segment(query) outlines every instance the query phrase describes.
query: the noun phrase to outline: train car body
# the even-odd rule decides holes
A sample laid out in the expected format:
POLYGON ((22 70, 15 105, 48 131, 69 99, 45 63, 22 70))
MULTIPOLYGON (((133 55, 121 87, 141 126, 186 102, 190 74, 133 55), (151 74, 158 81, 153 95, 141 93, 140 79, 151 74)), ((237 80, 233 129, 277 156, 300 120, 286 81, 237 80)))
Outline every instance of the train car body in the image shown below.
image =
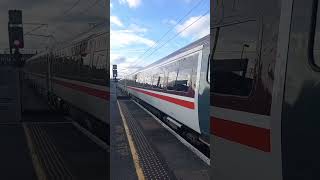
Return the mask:
POLYGON ((68 106, 70 113, 76 116, 80 119, 80 123, 88 129, 96 132, 105 139, 107 138, 107 133, 106 129, 109 125, 109 74, 107 60, 107 47, 107 33, 103 31, 87 34, 78 38, 60 48, 53 48, 35 56, 26 61, 26 66, 25 75, 40 93, 49 98, 47 99, 60 109, 63 106, 68 106))
POLYGON ((159 110, 168 118, 180 127, 183 126, 192 131, 204 139, 209 139, 209 113, 208 109, 209 103, 209 84, 207 80, 208 69, 209 43, 210 38, 207 36, 171 54, 132 74, 125 77, 125 79, 120 81, 119 86, 131 95, 138 98, 146 103, 159 110))
POLYGON ((320 166, 316 164, 320 161, 318 141, 320 137, 319 131, 318 112, 320 97, 320 61, 319 56, 320 10, 318 0, 274 0, 268 1, 258 0, 248 0, 236 2, 232 0, 225 0, 221 1, 213 1, 211 9, 211 38, 212 49, 210 62, 211 68, 211 137, 212 177, 216 180, 272 180, 320 179, 320 166))

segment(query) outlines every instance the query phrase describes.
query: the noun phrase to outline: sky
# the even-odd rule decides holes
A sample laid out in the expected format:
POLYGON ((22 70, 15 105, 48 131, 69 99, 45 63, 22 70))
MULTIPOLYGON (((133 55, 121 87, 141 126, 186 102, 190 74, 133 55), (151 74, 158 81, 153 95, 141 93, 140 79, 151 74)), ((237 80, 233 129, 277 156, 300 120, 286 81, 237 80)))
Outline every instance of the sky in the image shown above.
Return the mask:
POLYGON ((209 34, 210 30, 210 0, 110 0, 110 7, 110 65, 118 64, 118 77, 122 78, 126 75, 134 72, 140 68, 152 63, 204 36, 209 34))
MULTIPOLYGON (((25 35, 24 40, 25 47, 22 51, 28 52, 30 50, 43 50, 49 43, 64 42, 70 40, 76 35, 91 29, 93 24, 95 24, 108 21, 107 15, 109 11, 108 5, 110 1, 104 0, 31 0, 0 0, 0 53, 7 52, 8 50, 8 31, 7 27, 8 19, 8 9, 19 9, 23 11, 23 23, 24 33, 30 32, 33 29, 37 28, 39 23, 48 24, 48 26, 43 26, 27 35, 25 35), (53 38, 40 37, 34 35, 49 35, 49 34, 53 36, 53 38), (37 23, 34 25, 29 23, 37 23)), ((100 27, 105 29, 106 27, 100 27)))

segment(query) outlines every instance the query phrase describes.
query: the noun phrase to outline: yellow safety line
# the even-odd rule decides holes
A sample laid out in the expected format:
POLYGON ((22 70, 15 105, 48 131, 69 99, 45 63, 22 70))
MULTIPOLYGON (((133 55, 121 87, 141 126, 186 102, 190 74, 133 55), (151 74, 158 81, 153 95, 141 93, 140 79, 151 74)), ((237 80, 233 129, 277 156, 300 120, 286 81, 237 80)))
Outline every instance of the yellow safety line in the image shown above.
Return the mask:
POLYGON ((27 142, 28 147, 30 152, 33 165, 35 169, 35 172, 37 176, 38 180, 46 180, 48 179, 46 175, 45 171, 41 165, 39 158, 35 150, 35 148, 33 144, 31 133, 29 129, 24 122, 23 125, 22 124, 26 136, 27 142))
POLYGON ((124 127, 127 137, 130 148, 130 149, 134 163, 137 175, 139 180, 145 180, 145 177, 142 169, 139 162, 139 158, 137 154, 137 151, 134 144, 130 131, 128 127, 127 122, 124 115, 123 114, 118 100, 117 99, 118 108, 119 106, 120 115, 121 115, 124 127))

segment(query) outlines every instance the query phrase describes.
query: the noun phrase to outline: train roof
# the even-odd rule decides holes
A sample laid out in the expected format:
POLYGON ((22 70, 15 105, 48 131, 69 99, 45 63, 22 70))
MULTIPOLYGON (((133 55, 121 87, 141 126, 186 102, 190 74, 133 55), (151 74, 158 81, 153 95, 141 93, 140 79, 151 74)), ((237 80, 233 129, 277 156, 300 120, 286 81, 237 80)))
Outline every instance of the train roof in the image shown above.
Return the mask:
POLYGON ((177 55, 192 49, 201 45, 205 45, 203 46, 206 47, 210 46, 210 35, 207 35, 197 40, 174 52, 160 59, 155 62, 154 62, 147 66, 142 68, 131 74, 129 75, 135 74, 146 69, 164 62, 177 55))
MULTIPOLYGON (((107 31, 103 29, 99 28, 93 30, 83 34, 76 38, 72 40, 69 41, 71 42, 65 42, 63 46, 58 45, 60 44, 56 44, 54 45, 59 47, 55 47, 54 50, 59 50, 69 46, 77 43, 83 41, 81 40, 87 39, 93 36, 98 36, 107 33, 107 31)), ((26 60, 26 62, 32 61, 38 57, 39 57, 48 53, 48 49, 37 54, 26 60)))

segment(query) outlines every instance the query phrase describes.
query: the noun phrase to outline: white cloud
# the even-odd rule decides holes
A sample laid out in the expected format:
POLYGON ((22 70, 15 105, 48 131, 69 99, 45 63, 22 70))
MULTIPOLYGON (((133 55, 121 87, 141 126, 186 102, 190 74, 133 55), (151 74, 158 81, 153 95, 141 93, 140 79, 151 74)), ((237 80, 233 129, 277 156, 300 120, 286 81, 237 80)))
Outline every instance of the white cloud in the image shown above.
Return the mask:
POLYGON ((204 37, 204 36, 209 34, 210 32, 210 15, 208 14, 206 15, 200 19, 200 16, 197 16, 191 17, 183 23, 176 26, 176 30, 177 32, 181 32, 182 30, 181 37, 186 37, 199 38, 204 37), (196 23, 195 21, 198 19, 199 19, 196 23), (186 30, 185 28, 188 26, 189 26, 186 30), (194 24, 191 23, 195 22, 194 24), (192 24, 191 26, 188 25, 192 24))
POLYGON ((161 22, 168 25, 175 25, 178 23, 176 21, 171 19, 172 20, 165 19, 161 22))
POLYGON ((144 33, 148 31, 148 29, 146 28, 141 27, 136 24, 132 24, 129 26, 129 30, 133 32, 140 32, 144 33))
POLYGON ((192 0, 184 0, 184 2, 188 3, 192 2, 192 0))
POLYGON ((119 0, 119 3, 122 4, 129 4, 127 5, 131 8, 136 8, 141 4, 141 0, 119 0))
POLYGON ((120 19, 116 16, 110 16, 110 22, 120 27, 123 27, 123 24, 120 19))
POLYGON ((137 57, 135 56, 126 57, 121 54, 115 53, 111 51, 110 54, 110 77, 112 77, 112 65, 116 64, 118 69, 118 76, 119 78, 123 78, 126 75, 132 73, 141 68, 142 67, 138 65, 134 65, 137 59, 137 57))
POLYGON ((119 47, 123 47, 131 45, 145 45, 150 47, 154 45, 155 42, 152 40, 139 35, 134 32, 126 30, 111 30, 110 38, 111 48, 119 47))
MULTIPOLYGON (((117 30, 111 29, 110 34, 110 44, 111 48, 110 55, 110 65, 114 64, 118 64, 118 74, 120 78, 126 74, 131 73, 142 67, 139 65, 134 65, 137 59, 137 56, 141 55, 141 53, 145 52, 145 49, 154 45, 155 43, 153 40, 146 37, 144 35, 148 30, 147 28, 139 26, 138 24, 130 24, 130 25, 117 30)), ((109 73, 112 75, 112 72, 109 73)))
POLYGON ((113 8, 113 4, 111 2, 110 4, 110 8, 113 8))

